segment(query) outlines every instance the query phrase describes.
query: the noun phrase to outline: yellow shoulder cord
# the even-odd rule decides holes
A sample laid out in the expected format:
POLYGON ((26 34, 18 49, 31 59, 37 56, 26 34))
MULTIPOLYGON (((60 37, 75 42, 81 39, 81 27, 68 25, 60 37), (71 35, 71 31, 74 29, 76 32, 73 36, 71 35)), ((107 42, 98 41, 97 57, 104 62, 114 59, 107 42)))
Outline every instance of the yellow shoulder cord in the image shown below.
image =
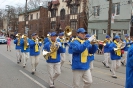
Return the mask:
MULTIPOLYGON (((81 63, 86 63, 87 61, 88 51, 87 47, 81 54, 81 63)), ((82 40, 78 38, 75 39, 78 40, 82 45, 85 41, 86 40, 82 40)))
MULTIPOLYGON (((35 52, 38 52, 39 51, 39 47, 38 44, 35 44, 35 52)), ((35 43, 37 41, 33 39, 32 39, 35 43)))
MULTIPOLYGON (((121 56, 121 49, 119 49, 114 52, 119 56, 121 56)), ((120 47, 119 43, 115 40, 114 43, 116 44, 117 48, 121 48, 120 47)))

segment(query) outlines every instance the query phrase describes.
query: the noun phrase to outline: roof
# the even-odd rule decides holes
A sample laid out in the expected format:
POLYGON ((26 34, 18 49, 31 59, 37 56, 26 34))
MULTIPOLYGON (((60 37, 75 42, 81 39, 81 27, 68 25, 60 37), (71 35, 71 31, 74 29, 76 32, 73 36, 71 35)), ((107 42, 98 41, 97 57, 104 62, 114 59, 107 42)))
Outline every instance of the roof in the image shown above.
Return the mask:
MULTIPOLYGON (((40 6, 38 7, 37 8, 28 10, 27 13, 36 12, 34 11, 39 11, 41 7, 46 8, 48 7, 40 6)), ((20 13, 17 15, 22 15, 26 13, 24 12, 20 13)))

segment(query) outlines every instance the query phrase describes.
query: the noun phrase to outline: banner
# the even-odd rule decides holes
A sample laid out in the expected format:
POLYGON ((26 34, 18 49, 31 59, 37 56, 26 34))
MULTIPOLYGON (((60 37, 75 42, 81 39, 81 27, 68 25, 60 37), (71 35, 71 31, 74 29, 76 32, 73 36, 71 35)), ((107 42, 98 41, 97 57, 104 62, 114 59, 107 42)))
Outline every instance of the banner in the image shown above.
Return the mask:
POLYGON ((112 23, 114 23, 115 15, 116 14, 112 13, 111 22, 112 23))

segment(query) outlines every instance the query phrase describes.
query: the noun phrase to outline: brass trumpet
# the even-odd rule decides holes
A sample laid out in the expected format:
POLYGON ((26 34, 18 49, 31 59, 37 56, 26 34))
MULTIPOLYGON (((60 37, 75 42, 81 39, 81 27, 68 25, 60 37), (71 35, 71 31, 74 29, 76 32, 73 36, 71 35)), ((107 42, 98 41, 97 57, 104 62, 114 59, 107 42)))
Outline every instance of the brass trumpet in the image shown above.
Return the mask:
POLYGON ((20 33, 17 33, 16 36, 18 40, 17 44, 19 47, 20 43, 21 35, 20 33))
POLYGON ((64 39, 65 41, 69 41, 72 34, 72 30, 74 30, 69 27, 71 26, 66 26, 65 28, 64 35, 64 39))

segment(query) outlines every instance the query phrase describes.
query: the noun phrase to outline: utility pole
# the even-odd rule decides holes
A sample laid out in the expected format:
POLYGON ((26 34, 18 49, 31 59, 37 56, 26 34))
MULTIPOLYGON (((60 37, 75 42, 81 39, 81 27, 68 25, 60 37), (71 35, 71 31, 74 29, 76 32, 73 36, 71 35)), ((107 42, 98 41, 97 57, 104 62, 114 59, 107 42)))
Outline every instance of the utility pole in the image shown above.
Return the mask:
POLYGON ((28 37, 27 27, 26 23, 27 19, 27 15, 28 17, 27 12, 27 0, 26 0, 25 9, 25 22, 24 27, 25 25, 24 31, 24 35, 26 33, 28 37))
POLYGON ((112 11, 112 0, 107 0, 109 1, 109 5, 108 16, 108 26, 107 33, 110 37, 111 35, 111 23, 112 11))
POLYGON ((9 18, 10 10, 10 6, 8 5, 6 5, 7 17, 7 33, 8 35, 9 27, 9 20, 10 22, 9 18))

